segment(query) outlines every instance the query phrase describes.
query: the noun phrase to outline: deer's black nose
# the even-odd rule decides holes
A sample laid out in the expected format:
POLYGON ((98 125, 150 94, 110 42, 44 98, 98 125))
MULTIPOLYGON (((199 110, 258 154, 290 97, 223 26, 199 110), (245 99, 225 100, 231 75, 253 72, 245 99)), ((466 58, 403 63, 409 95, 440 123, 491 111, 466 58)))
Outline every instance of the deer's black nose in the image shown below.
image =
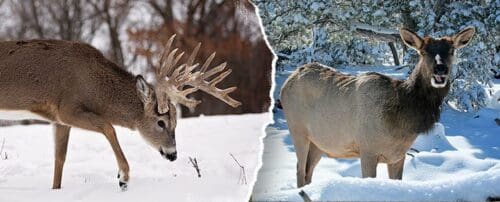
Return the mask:
POLYGON ((434 74, 439 75, 443 75, 447 74, 448 68, 446 65, 441 64, 437 65, 434 69, 434 74))
POLYGON ((173 161, 177 159, 177 152, 173 152, 175 153, 167 154, 166 153, 166 158, 171 161, 173 161))

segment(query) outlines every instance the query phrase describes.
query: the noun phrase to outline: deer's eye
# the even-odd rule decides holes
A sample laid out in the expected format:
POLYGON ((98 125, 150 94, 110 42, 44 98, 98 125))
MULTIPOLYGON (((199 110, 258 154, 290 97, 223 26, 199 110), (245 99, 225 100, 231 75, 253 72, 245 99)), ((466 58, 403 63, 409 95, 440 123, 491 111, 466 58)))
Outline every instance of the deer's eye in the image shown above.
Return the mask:
POLYGON ((164 127, 166 126, 164 121, 161 120, 157 122, 157 125, 162 128, 166 128, 164 127))

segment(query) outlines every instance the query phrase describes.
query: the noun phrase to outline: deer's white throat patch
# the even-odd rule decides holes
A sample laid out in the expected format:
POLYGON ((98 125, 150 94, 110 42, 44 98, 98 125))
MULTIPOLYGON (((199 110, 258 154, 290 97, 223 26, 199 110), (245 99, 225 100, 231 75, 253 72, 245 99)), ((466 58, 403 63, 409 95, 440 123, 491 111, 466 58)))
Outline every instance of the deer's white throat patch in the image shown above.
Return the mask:
POLYGON ((436 60, 436 64, 440 65, 444 64, 442 62, 442 59, 440 55, 438 54, 436 54, 435 59, 436 60))
POLYGON ((32 119, 48 121, 47 119, 39 115, 27 110, 6 110, 0 109, 0 119, 3 120, 21 120, 32 119))

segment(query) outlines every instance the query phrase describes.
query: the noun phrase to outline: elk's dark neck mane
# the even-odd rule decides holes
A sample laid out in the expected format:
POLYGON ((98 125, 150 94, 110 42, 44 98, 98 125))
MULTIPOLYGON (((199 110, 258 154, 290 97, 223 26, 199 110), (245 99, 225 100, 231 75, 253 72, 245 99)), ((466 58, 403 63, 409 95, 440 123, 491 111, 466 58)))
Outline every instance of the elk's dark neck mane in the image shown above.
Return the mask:
POLYGON ((450 88, 450 84, 449 80, 445 87, 441 88, 436 88, 431 85, 430 78, 431 75, 427 76, 424 74, 422 65, 419 63, 407 80, 400 83, 397 88, 398 98, 398 103, 392 110, 395 116, 395 120, 391 120, 397 122, 400 127, 404 127, 414 133, 418 133, 425 132, 432 128, 433 124, 439 120, 440 114, 440 107, 450 88))

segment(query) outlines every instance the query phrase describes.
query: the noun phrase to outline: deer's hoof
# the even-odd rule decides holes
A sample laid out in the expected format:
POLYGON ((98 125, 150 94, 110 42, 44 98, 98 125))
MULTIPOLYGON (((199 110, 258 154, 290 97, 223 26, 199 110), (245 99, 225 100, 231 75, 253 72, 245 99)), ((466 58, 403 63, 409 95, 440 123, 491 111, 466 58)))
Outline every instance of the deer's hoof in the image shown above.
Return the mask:
POLYGON ((119 181, 119 185, 122 191, 127 191, 128 186, 127 183, 128 182, 125 182, 119 181))
POLYGON ((122 191, 126 191, 128 187, 128 175, 125 175, 127 174, 122 172, 124 171, 119 171, 117 175, 117 177, 119 180, 119 185, 122 191))

